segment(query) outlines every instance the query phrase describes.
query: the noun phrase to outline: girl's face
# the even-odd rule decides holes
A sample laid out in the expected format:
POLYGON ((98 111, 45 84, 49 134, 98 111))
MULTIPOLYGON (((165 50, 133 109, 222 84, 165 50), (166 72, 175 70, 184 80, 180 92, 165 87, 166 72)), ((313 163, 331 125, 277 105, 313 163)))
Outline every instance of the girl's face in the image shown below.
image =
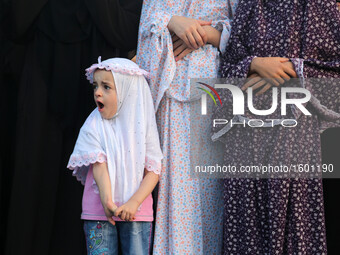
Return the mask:
POLYGON ((101 70, 103 69, 99 69, 94 72, 93 81, 94 99, 101 115, 105 119, 111 119, 116 114, 117 110, 117 96, 116 89, 113 77, 111 71, 101 70))

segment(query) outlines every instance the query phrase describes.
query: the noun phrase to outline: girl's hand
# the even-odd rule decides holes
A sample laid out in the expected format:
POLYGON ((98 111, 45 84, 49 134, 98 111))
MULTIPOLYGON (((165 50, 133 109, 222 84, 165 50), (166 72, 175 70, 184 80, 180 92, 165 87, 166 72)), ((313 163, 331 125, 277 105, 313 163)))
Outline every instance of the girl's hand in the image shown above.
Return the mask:
POLYGON ((105 203, 101 203, 103 204, 104 211, 108 221, 113 225, 115 225, 115 221, 111 218, 114 216, 115 212, 118 207, 111 201, 109 201, 105 203))
POLYGON ((118 208, 116 209, 114 214, 116 217, 120 217, 120 219, 127 221, 131 221, 135 219, 135 217, 134 217, 137 211, 140 204, 136 200, 130 199, 130 200, 118 208))
POLYGON ((140 186, 133 196, 124 204, 118 208, 115 212, 115 217, 119 217, 123 220, 130 221, 135 219, 135 215, 140 205, 152 191, 156 185, 158 181, 159 175, 151 171, 148 171, 144 170, 145 174, 140 186))
POLYGON ((173 45, 173 49, 175 60, 176 62, 180 60, 193 51, 195 50, 190 48, 189 48, 182 39, 180 39, 175 33, 172 37, 173 45))
POLYGON ((205 45, 207 42, 207 36, 205 30, 201 27, 205 25, 210 25, 211 23, 210 21, 206 21, 198 20, 181 16, 172 16, 168 24, 168 27, 169 31, 174 33, 181 39, 182 39, 187 46, 192 49, 196 49, 200 47, 205 45))
POLYGON ((257 73, 260 77, 265 78, 273 78, 268 81, 273 85, 278 86, 288 80, 292 77, 296 78, 297 76, 295 72, 292 64, 288 58, 272 57, 258 57, 254 58, 250 66, 250 73, 257 73))

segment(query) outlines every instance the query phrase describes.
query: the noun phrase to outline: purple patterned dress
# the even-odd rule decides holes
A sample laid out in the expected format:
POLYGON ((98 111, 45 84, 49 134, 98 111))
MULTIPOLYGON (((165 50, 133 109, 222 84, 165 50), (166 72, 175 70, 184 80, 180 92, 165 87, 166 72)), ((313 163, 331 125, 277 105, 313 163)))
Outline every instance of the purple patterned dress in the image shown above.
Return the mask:
MULTIPOLYGON (((227 165, 251 165, 268 164, 276 165, 303 164, 316 165, 321 163, 320 140, 320 130, 339 125, 340 99, 340 81, 328 83, 328 88, 309 83, 306 79, 311 77, 324 78, 329 77, 340 78, 340 14, 334 1, 314 0, 287 0, 283 1, 267 0, 240 0, 229 42, 223 58, 221 70, 223 77, 246 78, 253 57, 286 57, 291 59, 303 86, 311 92, 312 96, 307 108, 312 112, 312 116, 294 115, 298 120, 298 126, 294 128, 285 128, 278 126, 271 128, 246 128, 235 126, 218 138, 227 144, 224 159, 227 165)), ((229 179, 224 179, 224 254, 327 254, 323 204, 322 180, 309 178, 299 179, 229 179)), ((267 92, 254 101, 269 110, 271 93, 267 92)), ((215 112, 215 118, 230 118, 229 109, 222 107, 215 112)), ((230 96, 221 92, 222 100, 228 101, 230 96)), ((251 113, 245 112, 248 118, 254 117, 251 113)))

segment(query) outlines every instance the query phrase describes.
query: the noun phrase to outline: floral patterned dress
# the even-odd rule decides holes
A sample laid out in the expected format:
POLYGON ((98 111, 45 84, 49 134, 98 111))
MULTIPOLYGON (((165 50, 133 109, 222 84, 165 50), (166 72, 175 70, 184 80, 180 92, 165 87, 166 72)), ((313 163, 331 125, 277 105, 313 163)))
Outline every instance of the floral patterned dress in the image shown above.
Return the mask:
POLYGON ((139 42, 137 56, 137 63, 151 75, 149 82, 154 101, 164 157, 159 184, 159 194, 157 207, 154 246, 154 254, 220 254, 222 243, 222 213, 221 181, 214 179, 199 179, 190 177, 190 105, 192 101, 190 97, 190 78, 216 78, 218 74, 220 51, 211 45, 207 45, 189 54, 180 61, 175 62, 170 32, 166 29, 171 16, 176 15, 205 20, 212 21, 212 26, 222 32, 221 36, 220 49, 225 49, 230 33, 230 27, 231 18, 235 10, 237 1, 182 1, 160 1, 146 0, 143 7, 139 35, 139 42))

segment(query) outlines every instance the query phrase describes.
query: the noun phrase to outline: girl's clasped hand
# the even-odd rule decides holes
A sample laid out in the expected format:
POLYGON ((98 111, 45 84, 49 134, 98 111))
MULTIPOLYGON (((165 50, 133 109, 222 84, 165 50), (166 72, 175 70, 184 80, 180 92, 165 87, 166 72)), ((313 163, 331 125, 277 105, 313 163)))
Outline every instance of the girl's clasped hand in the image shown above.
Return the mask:
POLYGON ((108 201, 104 206, 103 204, 105 214, 107 218, 107 219, 111 224, 115 225, 115 221, 113 220, 112 216, 118 217, 122 220, 127 221, 131 221, 135 220, 135 215, 137 211, 140 204, 138 201, 132 200, 130 199, 129 201, 122 205, 123 206, 117 207, 112 201, 108 201))

